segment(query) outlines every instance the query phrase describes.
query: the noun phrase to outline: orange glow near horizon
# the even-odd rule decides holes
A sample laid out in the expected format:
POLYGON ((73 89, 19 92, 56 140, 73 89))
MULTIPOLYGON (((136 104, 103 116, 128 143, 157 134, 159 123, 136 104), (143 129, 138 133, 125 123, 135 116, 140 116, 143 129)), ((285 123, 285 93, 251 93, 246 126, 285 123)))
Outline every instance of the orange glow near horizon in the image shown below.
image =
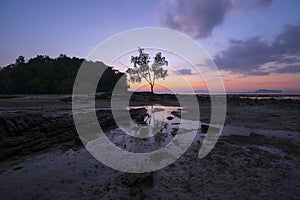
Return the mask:
POLYGON ((299 90, 300 88, 300 75, 298 74, 273 74, 266 76, 244 76, 222 72, 223 80, 226 90, 233 91, 245 91, 261 89, 268 89, 289 90, 299 90))
MULTIPOLYGON (((244 76, 230 73, 226 72, 222 72, 223 81, 226 91, 254 91, 258 89, 298 90, 300 89, 300 78, 299 74, 273 74, 266 76, 244 76)), ((189 84, 193 90, 208 90, 204 80, 200 77, 195 75, 187 75, 183 76, 175 75, 170 75, 164 80, 158 80, 155 84, 154 91, 158 92, 185 91, 187 90, 186 84, 189 84), (188 83, 183 84, 185 79, 188 83)), ((146 91, 150 91, 150 85, 144 81, 140 83, 130 83, 130 90, 146 91)))
MULTIPOLYGON (((169 73, 171 74, 164 80, 160 79, 155 82, 154 91, 161 92, 172 92, 170 91, 177 92, 182 92, 194 90, 208 90, 204 81, 201 77, 194 75, 177 75, 173 73, 169 73)), ((133 83, 135 84, 130 83, 130 90, 135 91, 133 90, 144 91, 150 91, 150 85, 145 81, 140 82, 142 83, 133 83)))

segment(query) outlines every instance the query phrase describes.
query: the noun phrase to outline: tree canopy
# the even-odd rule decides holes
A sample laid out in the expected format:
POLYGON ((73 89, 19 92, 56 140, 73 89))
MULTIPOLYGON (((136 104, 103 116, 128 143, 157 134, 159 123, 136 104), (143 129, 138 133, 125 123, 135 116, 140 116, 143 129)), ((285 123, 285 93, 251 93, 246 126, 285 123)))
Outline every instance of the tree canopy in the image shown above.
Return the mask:
POLYGON ((138 56, 132 56, 131 59, 131 63, 133 63, 133 67, 127 69, 126 73, 129 74, 130 81, 134 83, 135 82, 140 83, 144 78, 148 84, 149 82, 151 94, 152 93, 153 93, 154 86, 157 79, 165 79, 168 75, 167 70, 162 67, 166 65, 168 65, 168 60, 167 62, 164 56, 163 58, 161 52, 156 53, 156 54, 152 63, 150 67, 149 63, 151 62, 149 54, 145 53, 144 54, 144 49, 140 48, 138 48, 139 54, 138 56))
MULTIPOLYGON (((3 68, 0 68, 0 94, 71 94, 72 92, 74 82, 78 71, 81 65, 86 60, 74 57, 72 58, 62 54, 56 58, 50 58, 49 56, 39 55, 30 59, 26 62, 24 56, 19 56, 14 64, 11 64, 3 68)), ((106 68, 98 84, 97 92, 111 92, 116 84, 121 78, 124 83, 124 91, 127 91, 128 87, 126 80, 126 77, 122 78, 125 74, 104 64, 104 63, 96 61, 97 62, 88 61, 89 63, 98 67, 106 68)))

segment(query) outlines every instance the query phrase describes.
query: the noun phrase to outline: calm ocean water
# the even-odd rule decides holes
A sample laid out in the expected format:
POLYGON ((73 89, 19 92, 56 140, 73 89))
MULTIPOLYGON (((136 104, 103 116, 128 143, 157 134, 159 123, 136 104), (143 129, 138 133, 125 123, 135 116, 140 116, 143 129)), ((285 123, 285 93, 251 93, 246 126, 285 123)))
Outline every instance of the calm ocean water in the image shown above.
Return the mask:
POLYGON ((300 95, 275 95, 270 94, 266 95, 241 95, 238 97, 242 98, 255 99, 261 100, 259 99, 271 99, 280 100, 289 99, 296 100, 300 100, 300 95))

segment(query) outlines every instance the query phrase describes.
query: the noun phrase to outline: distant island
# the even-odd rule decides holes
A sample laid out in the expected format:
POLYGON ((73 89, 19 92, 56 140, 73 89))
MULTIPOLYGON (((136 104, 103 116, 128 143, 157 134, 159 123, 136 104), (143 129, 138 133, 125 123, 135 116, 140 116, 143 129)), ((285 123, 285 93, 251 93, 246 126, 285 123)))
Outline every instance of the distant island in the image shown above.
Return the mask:
POLYGON ((275 90, 263 89, 259 89, 254 92, 256 93, 282 93, 282 90, 275 90))

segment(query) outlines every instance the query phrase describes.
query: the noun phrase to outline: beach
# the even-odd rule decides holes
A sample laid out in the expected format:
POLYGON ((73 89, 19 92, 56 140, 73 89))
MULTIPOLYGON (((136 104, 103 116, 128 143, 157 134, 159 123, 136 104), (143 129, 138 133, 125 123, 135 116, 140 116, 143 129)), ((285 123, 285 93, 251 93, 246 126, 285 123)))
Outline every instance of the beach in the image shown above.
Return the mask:
MULTIPOLYGON (((225 125, 217 143, 209 154, 202 159, 197 156, 206 134, 199 126, 199 131, 192 144, 184 154, 172 164, 160 170, 148 173, 136 174, 121 172, 108 167, 97 160, 84 148, 75 128, 72 113, 72 98, 68 95, 39 95, 35 96, 25 95, 0 98, 0 131, 1 135, 0 192, 5 199, 160 199, 299 199, 300 177, 300 127, 299 123, 300 109, 300 101, 293 99, 277 99, 241 98, 237 95, 227 95, 227 107, 225 125)), ((150 151, 154 148, 159 148, 172 139, 174 132, 166 132, 163 139, 156 137, 153 141, 143 142, 133 140, 133 144, 129 145, 128 141, 132 140, 122 133, 112 119, 109 94, 96 95, 96 110, 99 123, 110 139, 118 146, 129 151, 150 151)), ((134 95, 131 99, 130 107, 123 110, 131 109, 131 117, 138 123, 142 123, 150 106, 160 104, 155 110, 162 115, 168 111, 167 116, 173 124, 177 124, 174 120, 180 120, 180 112, 190 113, 191 109, 180 107, 174 95, 140 93, 134 95)), ((210 124, 210 98, 206 95, 199 95, 200 121, 206 124, 210 124)))

